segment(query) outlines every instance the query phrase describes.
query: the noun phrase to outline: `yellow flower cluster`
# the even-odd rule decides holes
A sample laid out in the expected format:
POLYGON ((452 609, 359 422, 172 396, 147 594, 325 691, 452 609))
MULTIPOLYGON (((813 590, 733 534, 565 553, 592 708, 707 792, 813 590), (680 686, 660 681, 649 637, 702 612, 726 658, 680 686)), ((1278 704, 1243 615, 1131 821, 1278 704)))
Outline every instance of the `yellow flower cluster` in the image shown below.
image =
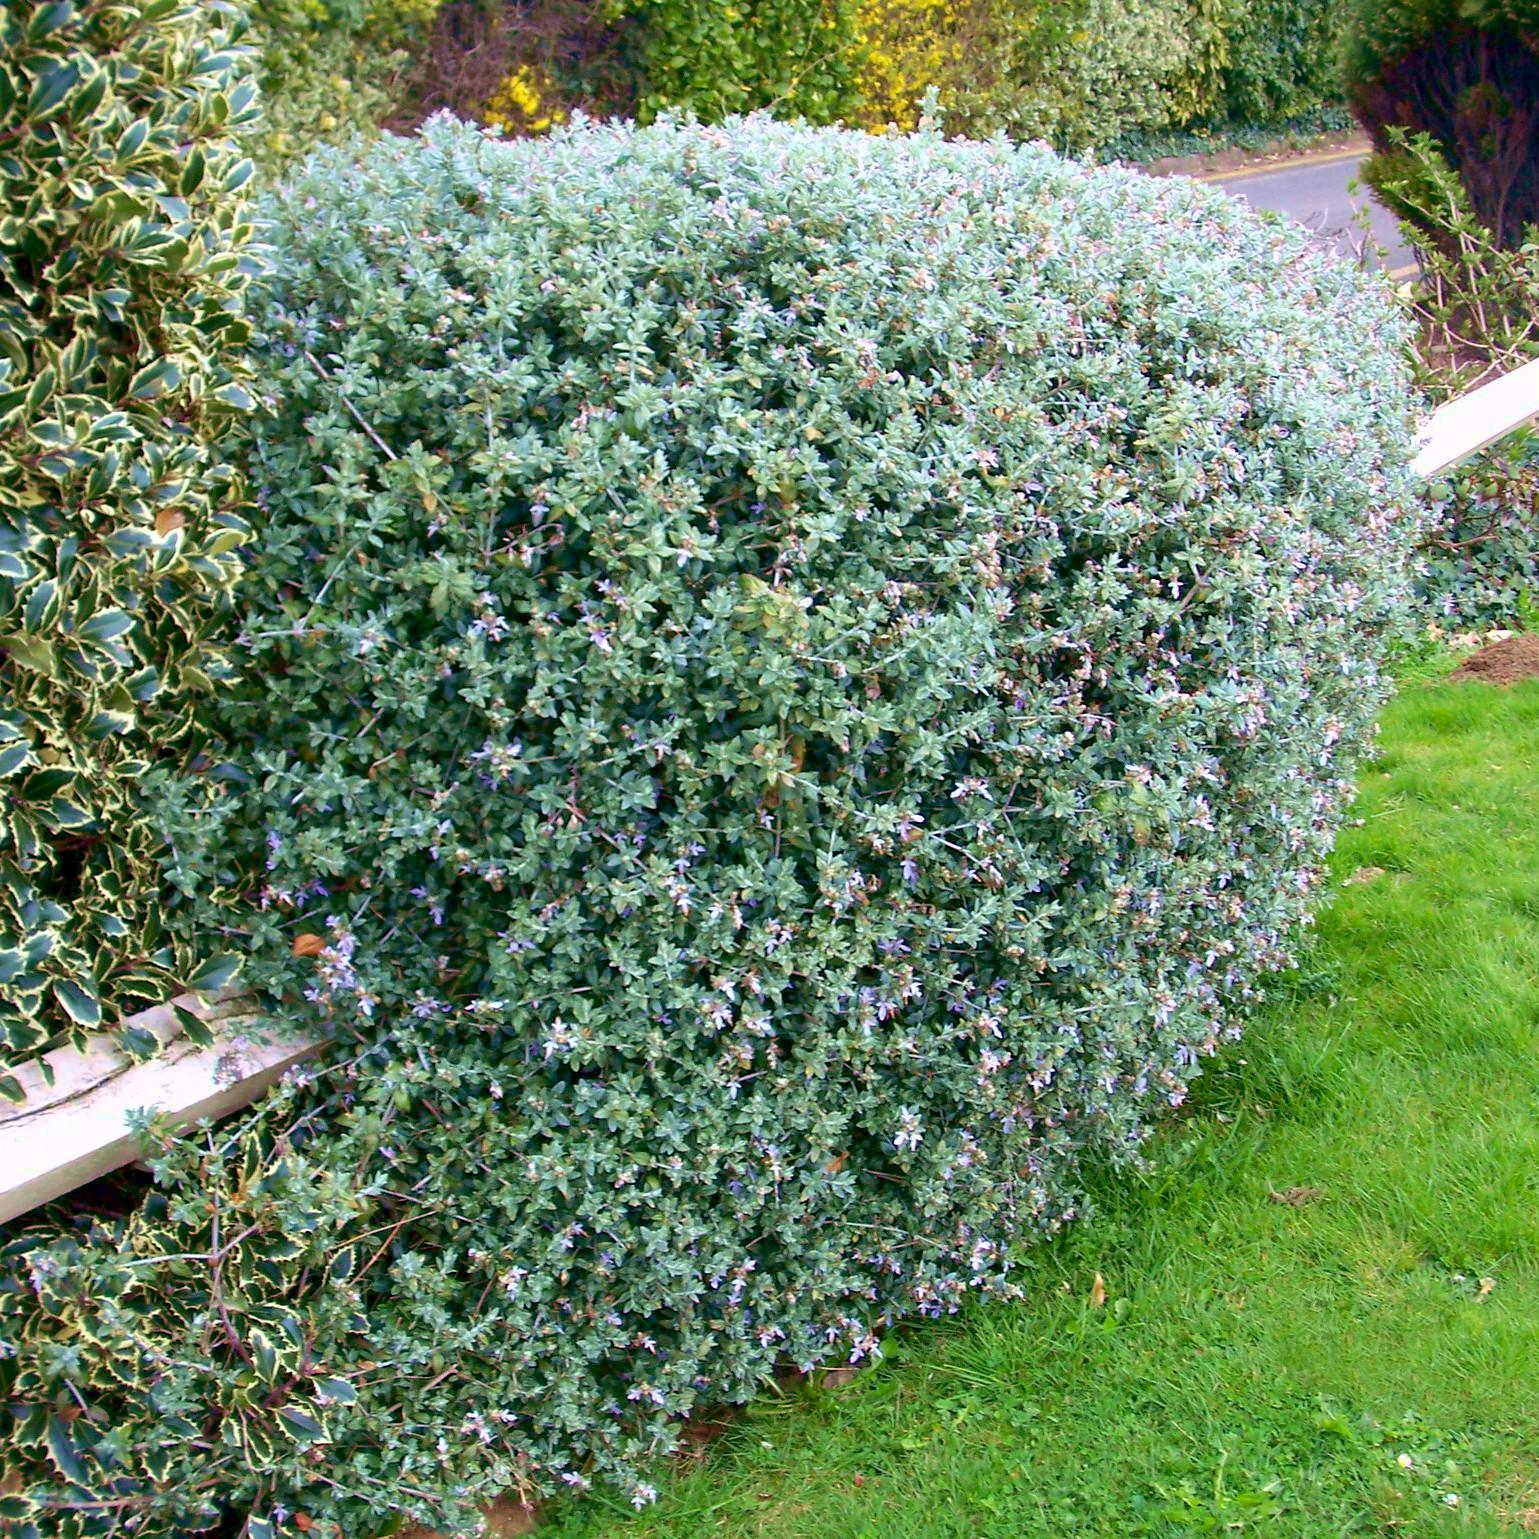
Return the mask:
POLYGON ((567 114, 554 102, 551 82, 532 66, 525 63, 504 79, 484 109, 485 122, 507 134, 538 134, 563 121, 567 114))
POLYGON ((968 0, 862 0, 858 17, 860 57, 855 81, 863 101, 862 117, 867 127, 880 128, 890 124, 906 131, 917 125, 920 98, 932 86, 943 87, 956 73, 963 60, 963 41, 972 7, 968 0))

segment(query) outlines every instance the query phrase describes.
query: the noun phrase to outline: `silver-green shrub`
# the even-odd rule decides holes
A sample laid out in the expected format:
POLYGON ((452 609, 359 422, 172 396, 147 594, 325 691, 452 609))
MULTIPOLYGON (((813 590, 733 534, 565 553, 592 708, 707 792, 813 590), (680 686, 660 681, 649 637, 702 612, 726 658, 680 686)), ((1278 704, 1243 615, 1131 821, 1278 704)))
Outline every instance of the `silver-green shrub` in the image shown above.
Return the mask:
MULTIPOLYGON (((225 669, 216 630, 243 536, 238 483, 217 444, 232 416, 250 404, 241 380, 242 296, 250 273, 244 187, 252 172, 234 139, 256 116, 239 42, 244 25, 232 8, 176 0, 127 4, 98 0, 17 1, 0 9, 0 690, 0 1092, 21 1093, 5 1068, 173 992, 193 974, 192 956, 174 948, 161 917, 161 836, 144 805, 144 780, 154 764, 186 753, 195 736, 195 707, 225 669)), ((154 1045, 126 1036, 131 1052, 154 1045)))
MULTIPOLYGON (((0 1291, 13 1401, 98 1406, 70 1446, 88 1464, 97 1426, 127 1422, 156 1451, 156 1405, 209 1432, 227 1499, 265 1523, 274 1503, 365 1536, 400 1508, 452 1523, 500 1488, 540 1493, 617 1480, 642 1505, 646 1465, 696 1404, 744 1399, 776 1364, 862 1361, 888 1322, 1011 1290, 1020 1247, 1073 1218, 1085 1158, 1129 1159, 1226 1035, 1307 916, 1382 690, 1376 659, 1407 589, 1409 408, 1400 323, 1369 281, 1200 185, 1079 169, 1040 150, 818 131, 753 119, 724 126, 574 127, 542 142, 502 143, 455 125, 311 164, 272 208, 280 266, 257 337, 269 409, 249 444, 260 513, 245 603, 243 688, 224 704, 230 766, 169 812, 190 897, 245 892, 248 967, 281 1020, 336 1034, 335 1064, 254 1114, 273 1135, 243 1183, 181 1163, 170 1228, 95 1237, 102 1275, 189 1299, 166 1319, 160 1394, 114 1389, 106 1349, 61 1353, 90 1301, 0 1291), (213 1313, 207 1190, 225 1191, 223 1267, 250 1280, 213 1313), (309 1196, 340 1171, 358 1200, 327 1229, 309 1196), (314 1283, 336 1254, 347 1310, 314 1283)), ((201 1482, 195 1446, 133 1465, 165 1513, 201 1482)), ((14 1267, 81 1267, 38 1239, 16 1242, 14 1267)))

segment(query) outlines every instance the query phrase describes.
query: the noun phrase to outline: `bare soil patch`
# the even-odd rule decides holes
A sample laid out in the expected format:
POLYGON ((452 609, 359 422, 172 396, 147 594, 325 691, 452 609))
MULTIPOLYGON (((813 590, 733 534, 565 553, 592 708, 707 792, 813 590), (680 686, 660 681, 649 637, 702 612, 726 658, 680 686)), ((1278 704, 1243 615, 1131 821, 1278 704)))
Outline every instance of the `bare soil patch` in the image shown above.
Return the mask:
POLYGON ((1464 660, 1450 677, 1457 679, 1473 679, 1488 683, 1507 684, 1539 677, 1539 634, 1525 632, 1487 646, 1464 660))
MULTIPOLYGON (((486 1539, 516 1539, 534 1533, 539 1524, 541 1515, 539 1509, 508 1498, 499 1498, 483 1509, 486 1539)), ((446 1539, 436 1531, 414 1525, 400 1531, 396 1539, 446 1539)))

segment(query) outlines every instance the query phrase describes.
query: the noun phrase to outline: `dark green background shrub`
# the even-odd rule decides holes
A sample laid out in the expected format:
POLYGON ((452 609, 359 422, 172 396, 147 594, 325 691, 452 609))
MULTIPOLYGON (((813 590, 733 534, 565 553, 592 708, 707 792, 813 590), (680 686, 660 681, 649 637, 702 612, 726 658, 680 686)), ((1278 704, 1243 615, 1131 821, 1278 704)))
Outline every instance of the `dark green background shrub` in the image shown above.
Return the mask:
POLYGON ((1226 60, 1220 106, 1221 117, 1240 124, 1266 124, 1306 117, 1341 103, 1343 92, 1339 54, 1341 10, 1338 0, 1229 0, 1226 33, 1226 60))
POLYGON ((1345 73, 1350 104, 1373 139, 1377 155, 1365 166, 1366 177, 1397 212, 1415 222, 1416 204, 1395 199, 1394 184, 1402 156, 1393 143, 1393 131, 1429 134, 1465 183, 1477 216, 1491 229, 1499 246, 1520 246, 1529 227, 1539 223, 1539 4, 1534 0, 1357 0, 1345 27, 1345 73))
POLYGON ((355 134, 368 134, 399 115, 408 115, 417 61, 423 53, 441 0, 248 0, 247 8, 261 57, 261 83, 265 107, 263 131, 252 144, 265 165, 279 167, 324 143, 343 142, 355 134))
POLYGON ((168 995, 193 971, 189 948, 171 946, 159 909, 163 844, 140 799, 150 767, 187 749, 196 708, 226 671, 214 635, 243 537, 237 481, 215 445, 229 418, 250 403, 238 377, 246 329, 240 302, 249 275, 242 189, 252 171, 231 140, 254 119, 254 88, 244 80, 236 16, 178 0, 124 6, 97 0, 17 1, 0 13, 0 556, 0 1066, 168 995))
MULTIPOLYGON (((583 129, 508 145, 439 123, 418 143, 385 140, 357 167, 322 157, 273 209, 281 263, 259 338, 269 408, 249 443, 261 525, 246 586, 243 687, 224 701, 231 771, 187 779, 173 811, 181 886, 222 920, 229 888, 244 893, 251 974, 281 1020, 336 1034, 338 1064, 249 1114, 267 1145, 243 1180, 177 1158, 170 1229, 149 1215, 87 1245, 116 1297, 114 1250, 193 1258, 133 1272, 169 1302, 136 1324, 160 1367, 123 1387, 60 1352, 98 1305, 5 1294, 9 1398, 34 1407, 30 1494, 68 1503, 46 1447, 47 1409, 86 1399, 69 1444, 89 1489, 116 1478, 164 1521, 220 1493, 237 1513, 300 1509, 358 1539, 399 1509, 465 1523, 478 1497, 615 1482, 644 1505, 645 1467, 696 1404, 745 1399, 775 1364, 862 1361, 887 1321, 1010 1290, 1018 1248, 1074 1216, 1084 1158, 1131 1159, 1306 919, 1381 688, 1374 661, 1406 589, 1408 416, 1399 324, 1373 288, 1284 229, 1197 185, 1073 168, 1038 150, 820 132, 754 120, 722 128, 583 129), (224 1205, 233 1340, 212 1303, 208 1191, 224 1205), (351 1307, 304 1291, 335 1261, 351 1307), (203 1427, 211 1452, 161 1447, 181 1424, 203 1427), (268 1184, 310 1216, 285 1220, 268 1184)), ((43 1231, 11 1252, 14 1273, 66 1260, 43 1231)))
POLYGON ((1044 138, 1062 150, 1095 150, 1138 133, 1157 133, 1210 115, 1215 108, 1224 52, 1222 0, 1081 0, 1069 10, 1073 21, 1054 32, 1054 42, 1040 68, 1025 82, 1002 78, 1002 93, 1012 106, 1004 124, 1014 138, 1044 138))
POLYGON ((1453 630, 1516 624, 1527 630, 1539 627, 1539 445, 1531 430, 1477 457, 1430 492, 1428 525, 1421 544, 1417 594, 1426 618, 1453 630))

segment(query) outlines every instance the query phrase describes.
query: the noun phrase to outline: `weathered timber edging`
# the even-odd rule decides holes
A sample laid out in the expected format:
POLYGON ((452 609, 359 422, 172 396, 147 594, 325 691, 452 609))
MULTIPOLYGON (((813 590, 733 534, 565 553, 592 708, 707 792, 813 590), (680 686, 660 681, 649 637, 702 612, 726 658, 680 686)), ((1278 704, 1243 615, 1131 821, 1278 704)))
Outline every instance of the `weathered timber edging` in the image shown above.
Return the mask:
POLYGON ((1421 436, 1419 451, 1411 466, 1419 476, 1428 478, 1442 473, 1525 424, 1539 413, 1539 360, 1535 360, 1441 407, 1428 421, 1421 436))
POLYGON ((263 1042, 246 1036, 253 1023, 248 1004, 238 999, 210 1005, 188 995, 130 1018, 125 1024, 153 1033, 163 1045, 160 1055, 135 1063, 107 1035, 94 1036, 83 1050, 67 1045, 44 1056, 54 1081, 50 1086, 37 1063, 13 1071, 27 1096, 24 1103, 0 1107, 0 1223, 8 1220, 140 1157, 140 1141, 130 1128, 130 1114, 153 1108, 169 1115, 178 1126, 225 1115, 261 1097, 287 1069, 318 1052, 319 1044, 307 1039, 263 1042), (175 1012, 177 1006, 207 1022, 215 1040, 202 1048, 187 1038, 175 1012))

